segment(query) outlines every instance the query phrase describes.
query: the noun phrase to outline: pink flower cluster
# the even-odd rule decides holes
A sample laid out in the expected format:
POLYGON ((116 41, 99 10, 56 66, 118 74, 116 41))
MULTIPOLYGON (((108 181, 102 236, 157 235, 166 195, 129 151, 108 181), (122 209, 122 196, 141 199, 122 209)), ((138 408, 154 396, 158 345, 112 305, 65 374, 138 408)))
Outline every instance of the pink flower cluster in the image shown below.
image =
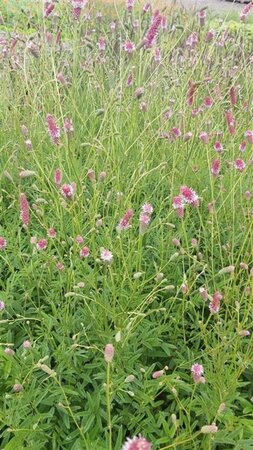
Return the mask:
POLYGON ((183 218, 184 216, 184 209, 187 204, 191 205, 194 207, 198 207, 199 205, 199 198, 195 191, 191 188, 187 186, 182 186, 180 189, 180 193, 179 195, 174 197, 173 200, 173 207, 177 212, 177 214, 179 218, 183 218))

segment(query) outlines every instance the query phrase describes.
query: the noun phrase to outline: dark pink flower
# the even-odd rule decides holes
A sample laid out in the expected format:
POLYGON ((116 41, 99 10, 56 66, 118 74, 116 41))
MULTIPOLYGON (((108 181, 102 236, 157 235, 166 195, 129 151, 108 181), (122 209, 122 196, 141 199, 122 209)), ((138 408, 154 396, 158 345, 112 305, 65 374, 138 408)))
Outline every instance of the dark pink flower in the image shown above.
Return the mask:
POLYGON ((200 10, 198 13, 198 16, 201 28, 202 27, 204 27, 206 22, 206 10, 202 9, 204 10, 200 10))
POLYGON ((124 43, 123 47, 126 53, 131 54, 135 51, 135 44, 131 41, 128 40, 124 43))
POLYGON ((231 111, 226 111, 226 120, 230 135, 234 135, 235 131, 235 119, 234 119, 232 114, 231 111))
POLYGON ((53 3, 49 3, 49 5, 45 6, 44 13, 44 17, 46 18, 51 14, 54 9, 54 7, 55 7, 53 3))
POLYGON ((56 232, 54 228, 49 228, 47 233, 48 237, 52 238, 53 240, 56 236, 56 232))
POLYGON ((123 446, 122 449, 123 450, 151 450, 152 448, 152 444, 143 437, 141 436, 136 436, 131 439, 129 437, 123 446))
POLYGON ((246 141, 242 141, 239 146, 239 150, 242 152, 244 152, 246 149, 246 145, 247 147, 246 141))
POLYGON ((19 197, 19 198, 20 218, 23 225, 26 229, 28 227, 30 219, 29 210, 29 203, 28 203, 26 195, 23 193, 21 193, 19 197))
POLYGON ((213 296, 211 301, 209 305, 209 308, 210 312, 214 314, 218 312, 220 308, 220 302, 223 298, 222 294, 218 291, 213 295, 213 296))
POLYGON ((245 5, 241 12, 240 16, 240 20, 244 22, 247 18, 253 6, 253 4, 252 3, 248 3, 250 4, 245 5))
POLYGON ((206 42, 208 42, 208 43, 212 41, 215 35, 215 31, 211 29, 206 33, 206 37, 205 38, 206 42))
POLYGON ((36 246, 38 250, 45 250, 47 247, 47 240, 45 239, 41 239, 37 242, 36 246))
POLYGON ((85 258, 89 256, 90 252, 90 251, 89 247, 85 246, 87 247, 83 247, 80 251, 80 256, 81 258, 85 258))
POLYGON ((199 198, 195 191, 191 188, 187 186, 182 186, 180 189, 180 193, 183 198, 184 202, 190 204, 195 205, 199 198))
POLYGON ((223 146, 221 142, 217 141, 214 143, 214 150, 218 153, 222 153, 223 151, 223 146))
POLYGON ((196 85, 190 80, 188 85, 187 98, 187 103, 189 107, 190 105, 190 108, 193 104, 195 91, 196 89, 196 85))
POLYGON ((55 145, 59 145, 60 143, 60 129, 57 125, 55 118, 50 114, 48 114, 46 118, 47 128, 48 126, 48 132, 50 137, 52 141, 55 145))
POLYGON ((253 132, 252 130, 248 130, 245 132, 245 136, 250 144, 253 144, 253 132))
POLYGON ((246 165, 244 161, 241 159, 237 159, 234 161, 234 165, 235 169, 239 170, 241 172, 245 169, 246 165))
POLYGON ((218 159, 214 159, 216 160, 213 160, 211 168, 211 173, 215 176, 217 176, 219 174, 220 170, 220 160, 218 159))
POLYGON ((68 199, 72 199, 75 191, 73 185, 71 184, 63 184, 60 189, 61 194, 66 198, 68 199))
POLYGON ((209 140, 209 138, 208 134, 204 131, 200 132, 199 136, 200 140, 206 144, 208 144, 209 140))
POLYGON ((211 97, 205 97, 203 101, 204 106, 207 108, 211 108, 213 104, 213 101, 211 97))
POLYGON ((61 169, 57 168, 55 171, 54 177, 55 183, 57 186, 58 188, 61 184, 62 178, 62 173, 61 169))
POLYGON ((133 215, 133 211, 132 209, 128 209, 125 214, 121 220, 120 221, 117 227, 117 231, 120 231, 128 229, 131 227, 130 220, 132 219, 133 215))
POLYGON ((237 97, 237 90, 235 86, 232 86, 230 89, 230 101, 232 106, 235 106, 236 105, 237 97))
POLYGON ((147 12, 150 11, 151 7, 151 3, 147 2, 149 3, 145 3, 143 7, 143 12, 147 12))
POLYGON ((153 19, 152 23, 147 32, 144 38, 144 44, 146 49, 150 48, 154 45, 158 32, 160 25, 161 25, 162 17, 159 12, 158 13, 153 19))
POLYGON ((7 241, 4 237, 0 236, 0 250, 4 250, 5 249, 7 245, 7 241))
POLYGON ((128 87, 132 86, 133 84, 133 75, 134 74, 130 73, 127 78, 126 85, 128 87))

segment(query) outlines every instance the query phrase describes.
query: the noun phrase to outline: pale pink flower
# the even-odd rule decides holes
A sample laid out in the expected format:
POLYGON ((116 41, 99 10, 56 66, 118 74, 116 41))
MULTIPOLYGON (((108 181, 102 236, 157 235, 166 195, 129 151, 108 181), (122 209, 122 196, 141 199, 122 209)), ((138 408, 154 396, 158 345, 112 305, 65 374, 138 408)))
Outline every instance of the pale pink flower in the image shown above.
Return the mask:
POLYGON ((31 41, 27 44, 27 48, 32 55, 37 58, 39 57, 39 51, 38 47, 34 44, 35 43, 31 41))
POLYGON ((37 243, 36 246, 38 250, 45 250, 47 247, 47 240, 43 238, 44 239, 40 239, 37 243))
POLYGON ((234 161, 234 165, 235 169, 239 170, 241 172, 245 169, 246 165, 244 161, 241 159, 237 159, 234 161))
POLYGON ((26 195, 23 193, 21 193, 19 197, 19 198, 20 218, 23 225, 26 229, 28 227, 30 219, 29 208, 29 204, 26 195))
POLYGON ((80 250, 80 254, 79 252, 81 258, 85 258, 89 256, 90 252, 90 251, 89 247, 86 246, 84 247, 80 250))
POLYGON ((251 198, 251 192, 249 191, 245 191, 244 195, 246 200, 250 200, 251 198))
POLYGON ((130 220, 132 219, 133 215, 133 211, 132 209, 128 209, 123 217, 120 221, 117 227, 116 226, 117 231, 120 231, 129 229, 131 227, 130 220))
POLYGON ((107 363, 111 363, 113 359, 115 351, 114 346, 110 343, 106 345, 104 351, 104 358, 107 363))
POLYGON ((95 175, 95 171, 93 169, 89 169, 87 173, 87 177, 90 182, 95 182, 96 178, 95 175))
POLYGON ((113 32, 114 30, 115 32, 116 26, 115 22, 111 22, 109 26, 111 31, 113 32))
POLYGON ((141 209, 142 209, 143 212, 149 215, 152 215, 153 211, 153 206, 151 204, 147 203, 145 204, 143 204, 141 209))
POLYGON ((207 132, 203 131, 201 132, 200 132, 199 136, 200 140, 206 144, 208 144, 209 140, 209 136, 208 136, 207 132))
POLYGON ((107 249, 101 249, 100 256, 101 260, 106 264, 112 264, 113 260, 113 256, 112 252, 107 249))
POLYGON ((64 73, 59 72, 61 73, 58 73, 56 77, 57 79, 61 84, 61 85, 66 86, 68 85, 66 84, 68 84, 66 79, 64 75, 62 74, 64 73))
POLYGON ((214 314, 218 313, 218 312, 220 308, 220 302, 223 298, 222 294, 218 291, 213 295, 211 302, 210 300, 209 308, 210 312, 214 314))
POLYGON ((172 204, 174 209, 176 209, 178 217, 181 218, 183 218, 184 214, 184 202, 181 196, 175 196, 174 195, 172 204))
POLYGON ((201 378, 203 378, 204 370, 203 366, 201 364, 197 363, 196 362, 193 366, 192 364, 191 370, 192 376, 195 383, 197 383, 202 382, 201 378))
POLYGON ((4 350, 4 353, 10 356, 14 356, 15 355, 15 351, 12 349, 8 347, 7 346, 4 350))
POLYGON ((133 439, 127 438, 127 439, 121 450, 151 450, 152 448, 152 444, 143 437, 141 436, 136 436, 132 438, 133 439))
POLYGON ((28 137, 29 133, 29 131, 27 127, 28 126, 22 125, 21 128, 21 132, 24 137, 28 137))
POLYGON ((70 134, 74 132, 74 129, 72 121, 70 118, 65 118, 64 123, 64 130, 66 134, 70 134))
POLYGON ((139 106, 141 111, 144 112, 148 111, 147 110, 147 103, 142 101, 143 102, 140 102, 139 106))
POLYGON ((160 371, 156 371, 152 373, 152 378, 155 379, 156 379, 162 376, 163 374, 164 376, 164 370, 158 370, 160 371))
POLYGON ((107 175, 105 171, 101 171, 98 176, 98 180, 101 182, 103 182, 105 180, 106 176, 107 175))
POLYGON ((4 302, 0 300, 0 312, 4 310, 5 308, 5 303, 4 302))
POLYGON ((140 234, 144 233, 147 229, 151 219, 150 215, 146 213, 141 213, 139 219, 139 228, 140 234))
POLYGON ((37 173, 31 170, 22 170, 21 172, 20 170, 19 177, 22 178, 27 178, 33 176, 37 175, 35 174, 37 173))
POLYGON ((213 160, 211 167, 211 171, 212 175, 217 176, 219 174, 220 170, 220 160, 218 159, 214 159, 216 160, 213 160))
POLYGON ((129 12, 132 11, 134 5, 134 1, 136 0, 126 0, 126 7, 129 12))
POLYGON ((57 125, 56 121, 53 115, 49 114, 48 114, 46 118, 47 128, 48 126, 48 132, 50 137, 52 141, 55 145, 59 145, 60 143, 60 129, 57 125))
POLYGON ((240 336, 242 337, 246 337, 250 335, 250 332, 248 330, 244 329, 245 330, 241 330, 239 333, 240 336))
POLYGON ((144 93, 145 92, 143 87, 139 87, 135 90, 134 95, 137 99, 138 99, 142 97, 144 93))
POLYGON ((53 240, 56 236, 56 232, 54 228, 49 228, 47 233, 48 237, 52 238, 53 240))
POLYGON ((176 137, 177 138, 179 138, 181 135, 182 134, 180 129, 177 127, 173 127, 171 130, 172 135, 176 137))
POLYGON ((206 425, 201 428, 201 433, 206 434, 213 434, 217 432, 218 432, 218 428, 214 423, 210 425, 206 425))
POLYGON ((85 241, 84 240, 82 236, 78 235, 75 239, 76 243, 81 244, 85 241))
POLYGON ((33 146, 31 141, 32 140, 28 139, 26 140, 25 141, 25 145, 27 149, 28 150, 32 150, 33 146))
POLYGON ((105 52, 106 48, 106 41, 104 37, 100 37, 97 44, 98 46, 99 51, 101 52, 105 52))
POLYGON ((198 43, 198 36, 196 32, 194 32, 190 34, 186 41, 186 46, 190 49, 191 49, 195 48, 198 43))
POLYGON ((12 392, 19 393, 23 391, 23 387, 22 384, 18 383, 16 383, 16 385, 15 383, 12 389, 14 391, 12 392))
POLYGON ((31 342, 29 340, 25 340, 23 343, 23 348, 26 349, 30 349, 31 347, 31 342))
POLYGON ((244 22, 245 22, 253 6, 253 4, 252 3, 248 3, 250 4, 245 5, 241 12, 240 16, 240 20, 244 22))
POLYGON ((167 18, 166 16, 162 16, 161 23, 161 28, 164 32, 165 31, 167 30, 168 23, 167 22, 167 18))
POLYGON ((57 270, 59 271, 63 271, 65 267, 61 262, 57 262, 56 265, 57 270))
POLYGON ((172 244, 176 247, 180 247, 181 244, 179 239, 175 238, 172 239, 172 244))
POLYGON ((62 173, 61 169, 57 168, 59 169, 56 169, 54 175, 54 179, 55 183, 57 186, 58 188, 61 184, 62 180, 62 173))
POLYGON ((72 184, 63 184, 60 189, 61 194, 66 198, 68 199, 72 199, 74 194, 74 188, 72 184))
POLYGON ((221 274, 219 275, 226 274, 234 273, 235 267, 233 265, 229 265, 229 266, 224 267, 217 273, 221 274))
POLYGON ((184 295, 188 293, 188 287, 186 283, 183 283, 180 288, 182 293, 184 294, 184 295))
POLYGON ((123 47, 126 53, 131 54, 135 51, 136 47, 135 49, 135 45, 132 41, 126 40, 123 46, 123 47))
POLYGON ((198 16, 201 28, 202 27, 204 27, 206 22, 206 10, 201 10, 198 12, 198 16))
POLYGON ((133 22, 133 29, 136 30, 139 28, 139 20, 137 19, 136 18, 133 22))
POLYGON ((253 132, 252 130, 248 130, 245 132, 245 136, 250 144, 253 144, 253 132))
POLYGON ((0 236, 0 250, 4 250, 5 249, 7 245, 7 241, 4 237, 0 236))
POLYGON ((207 41, 205 42, 209 42, 208 43, 212 41, 215 35, 215 31, 212 29, 210 29, 206 34, 205 40, 207 41))
POLYGON ((148 2, 144 4, 143 8, 143 12, 145 12, 145 13, 149 11, 150 11, 151 7, 151 3, 148 2))
POLYGON ((154 59, 156 63, 160 63, 162 59, 162 56, 160 48, 155 48, 154 55, 154 59))
POLYGON ((203 300, 207 300, 209 297, 207 292, 205 288, 204 287, 200 287, 202 288, 199 288, 199 292, 201 297, 203 300))

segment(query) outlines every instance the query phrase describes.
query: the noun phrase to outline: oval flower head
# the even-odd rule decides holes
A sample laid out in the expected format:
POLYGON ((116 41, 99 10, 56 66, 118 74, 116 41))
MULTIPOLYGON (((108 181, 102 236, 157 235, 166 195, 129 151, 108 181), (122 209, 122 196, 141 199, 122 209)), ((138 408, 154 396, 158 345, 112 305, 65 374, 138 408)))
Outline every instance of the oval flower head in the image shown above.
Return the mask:
POLYGON ((210 425, 206 425, 201 428, 201 433, 206 434, 212 434, 217 432, 218 431, 218 427, 214 423, 210 425))
POLYGON ((197 363, 193 365, 192 365, 191 369, 193 380, 196 383, 205 383, 205 378, 203 377, 204 369, 202 365, 197 363))
POLYGON ((107 249, 102 248, 100 253, 100 257, 102 261, 106 264, 112 264, 113 260, 113 256, 112 252, 107 249))
POLYGON ((104 354, 104 358, 107 363, 111 363, 113 359, 115 350, 114 351, 114 346, 111 344, 107 344, 105 347, 104 354))
POLYGON ((220 301, 221 301, 223 297, 221 293, 218 290, 213 296, 211 301, 209 305, 209 309, 212 314, 218 313, 218 312, 220 308, 220 301))
POLYGON ((246 165, 244 161, 241 159, 237 159, 234 161, 234 165, 235 169, 239 170, 241 172, 245 169, 246 165))
POLYGON ((74 193, 74 188, 72 184, 63 184, 60 189, 61 194, 65 197, 65 198, 70 199, 73 197, 74 193))
POLYGON ((187 186, 182 186, 180 189, 180 193, 183 198, 184 202, 190 204, 194 206, 198 206, 199 202, 199 198, 195 191, 191 188, 187 186))
POLYGON ((4 250, 6 248, 7 244, 7 240, 3 237, 0 236, 0 250, 4 250))
POLYGON ((131 439, 132 438, 127 438, 126 442, 125 443, 122 448, 122 450, 151 450, 152 448, 152 444, 143 437, 139 435, 138 437, 136 436, 131 439))

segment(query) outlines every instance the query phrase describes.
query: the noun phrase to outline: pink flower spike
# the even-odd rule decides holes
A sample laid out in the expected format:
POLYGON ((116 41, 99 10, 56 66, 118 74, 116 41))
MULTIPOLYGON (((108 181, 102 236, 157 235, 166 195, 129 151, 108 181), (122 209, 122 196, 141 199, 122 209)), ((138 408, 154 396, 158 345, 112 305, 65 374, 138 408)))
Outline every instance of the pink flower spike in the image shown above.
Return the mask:
POLYGON ((202 27, 204 27, 206 22, 206 10, 201 10, 198 12, 198 16, 201 28, 202 27))
POLYGON ((46 118, 47 128, 48 126, 48 132, 50 137, 52 141, 55 145, 59 145, 60 143, 60 129, 57 125, 56 121, 53 115, 49 114, 48 114, 46 118))
POLYGON ((235 86, 232 86, 230 89, 230 101, 232 106, 235 106, 236 105, 237 97, 237 90, 235 86))
POLYGON ((230 135, 234 135, 235 133, 235 119, 233 117, 231 112, 230 111, 226 111, 226 120, 230 135))
POLYGON ((90 182, 95 182, 96 180, 95 171, 93 169, 89 169, 87 173, 87 177, 90 182))
POLYGON ((107 344, 105 347, 104 354, 104 358, 106 362, 107 363, 111 363, 113 359, 115 351, 114 346, 111 344, 107 344))
POLYGON ((87 247, 84 247, 81 249, 79 255, 80 253, 80 258, 84 258, 88 257, 90 253, 90 249, 86 246, 87 247))
POLYGON ((100 37, 97 44, 98 46, 98 48, 101 53, 105 52, 106 48, 106 42, 105 38, 101 37, 100 37))
POLYGON ((27 228, 29 224, 30 219, 29 208, 29 203, 28 203, 26 195, 23 193, 21 193, 19 197, 20 216, 21 221, 24 227, 27 228))
POLYGON ((245 132, 245 136, 250 144, 253 144, 253 132, 252 130, 248 130, 245 132))
POLYGON ((66 134, 70 134, 74 132, 74 129, 72 121, 70 118, 66 118, 64 121, 64 130, 66 134))
POLYGON ((56 264, 56 268, 58 271, 62 271, 66 268, 65 267, 61 262, 57 262, 56 264))
POLYGON ((223 297, 221 293, 217 291, 213 296, 211 301, 209 305, 209 309, 212 314, 217 314, 220 308, 220 301, 221 301, 223 297))
POLYGON ((208 298, 209 297, 207 292, 205 288, 201 287, 200 289, 199 287, 199 291, 200 295, 203 300, 207 300, 208 298))
POLYGON ((212 162, 211 171, 211 172, 213 176, 217 176, 219 174, 220 170, 220 160, 216 159, 212 162))
POLYGON ((47 247, 47 240, 45 239, 41 239, 37 242, 36 246, 38 250, 45 250, 47 247))
POLYGON ((240 144, 239 149, 242 153, 243 152, 246 150, 246 145, 247 147, 246 141, 242 141, 240 144))
POLYGON ((127 439, 121 450, 152 450, 152 444, 143 437, 141 436, 136 436, 132 438, 133 439, 127 438, 127 439))
POLYGON ((217 140, 214 144, 214 150, 218 153, 222 153, 223 151, 223 145, 218 141, 217 140))
POLYGON ((213 101, 211 97, 205 97, 203 101, 204 106, 208 109, 212 107, 213 103, 213 101))
POLYGON ((208 134, 206 132, 202 131, 203 132, 200 132, 199 136, 200 140, 206 144, 208 144, 209 140, 208 134))
POLYGON ((50 14, 51 14, 54 9, 54 7, 55 7, 53 3, 51 3, 45 8, 44 13, 44 18, 48 18, 50 14))
POLYGON ((150 11, 151 7, 151 3, 147 2, 149 3, 145 3, 143 7, 143 12, 145 13, 150 11))
POLYGON ((241 172, 245 169, 246 165, 245 162, 241 159, 236 159, 234 163, 234 165, 235 169, 239 170, 241 172))
POLYGON ((62 173, 61 168, 60 170, 59 168, 55 170, 54 178, 55 182, 55 183, 57 186, 58 188, 61 184, 62 180, 62 173))
POLYGON ((152 377, 154 379, 156 379, 162 376, 163 374, 164 376, 164 370, 161 370, 153 372, 152 377))
POLYGON ((201 433, 206 434, 213 434, 217 432, 218 432, 218 427, 214 424, 210 425, 206 425, 201 428, 201 433))
POLYGON ((192 365, 191 369, 193 380, 196 383, 202 382, 202 380, 201 379, 204 372, 204 370, 203 366, 197 363, 193 365, 192 365))
POLYGON ((0 250, 4 250, 5 249, 7 245, 7 241, 4 237, 0 236, 0 250))
POLYGON ((150 215, 145 213, 141 213, 139 219, 139 228, 140 234, 143 234, 147 229, 151 219, 150 215))
POLYGON ((61 194, 66 198, 68 199, 72 199, 74 194, 74 186, 73 188, 72 184, 63 184, 60 189, 61 194))
POLYGON ((5 303, 4 302, 0 300, 0 312, 2 312, 5 308, 5 303))
POLYGON ((75 242, 78 244, 82 244, 84 241, 83 237, 79 235, 75 238, 75 242))
POLYGON ((152 205, 147 203, 148 204, 144 204, 142 207, 142 211, 147 214, 150 215, 153 213, 153 207, 152 205))
POLYGON ((206 33, 206 37, 205 38, 206 42, 208 42, 208 43, 212 41, 215 35, 215 31, 211 29, 206 33))
POLYGON ((132 209, 128 209, 125 214, 121 220, 116 228, 118 232, 129 229, 131 227, 130 220, 132 219, 133 215, 133 211, 132 209))
POLYGON ((162 17, 158 11, 158 14, 154 17, 153 18, 152 23, 147 32, 144 38, 144 44, 146 49, 150 48, 154 45, 158 32, 160 25, 161 25, 162 17))

